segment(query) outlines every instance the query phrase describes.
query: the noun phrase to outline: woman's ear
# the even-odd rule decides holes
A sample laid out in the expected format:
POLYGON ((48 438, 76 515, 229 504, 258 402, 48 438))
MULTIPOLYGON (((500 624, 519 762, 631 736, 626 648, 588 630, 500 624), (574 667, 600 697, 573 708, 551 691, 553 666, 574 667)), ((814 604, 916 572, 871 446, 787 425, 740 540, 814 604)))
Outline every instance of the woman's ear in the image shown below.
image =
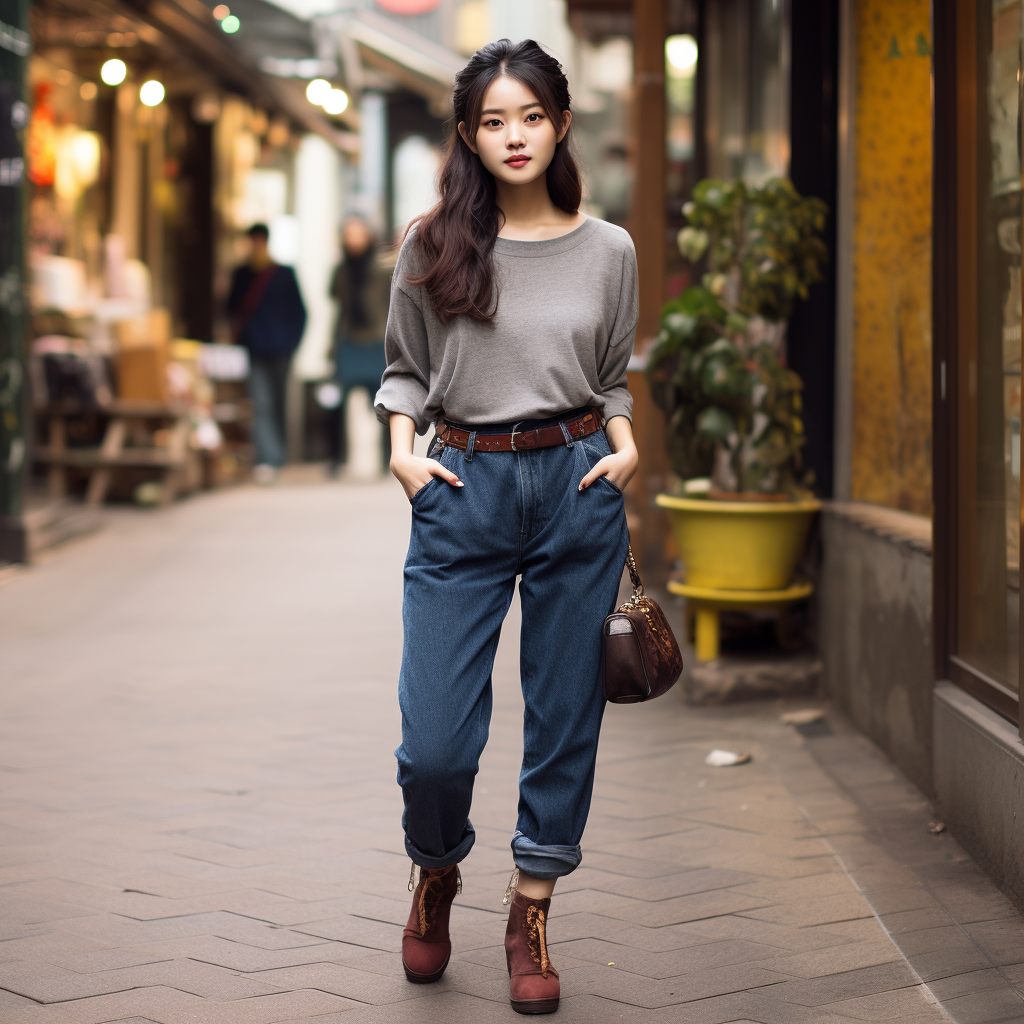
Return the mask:
POLYGON ((572 118, 571 111, 567 110, 563 112, 563 120, 561 129, 557 136, 556 142, 560 143, 563 139, 569 128, 572 118))
POLYGON ((478 151, 476 146, 470 137, 467 131, 465 122, 459 122, 458 127, 458 132, 467 146, 473 153, 478 155, 478 151))

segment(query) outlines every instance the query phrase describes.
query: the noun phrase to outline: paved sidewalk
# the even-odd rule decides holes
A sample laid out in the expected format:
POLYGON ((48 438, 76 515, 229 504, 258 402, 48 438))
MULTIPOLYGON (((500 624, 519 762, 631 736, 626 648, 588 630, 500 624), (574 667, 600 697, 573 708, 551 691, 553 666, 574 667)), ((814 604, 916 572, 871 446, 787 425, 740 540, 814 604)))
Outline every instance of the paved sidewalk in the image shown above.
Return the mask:
MULTIPOLYGON (((395 484, 244 489, 198 498, 152 514, 117 514, 111 528, 0 584, 0 1021, 4 1024, 260 1024, 296 1020, 351 1024, 467 1024, 519 1020, 508 1005, 502 942, 521 735, 514 609, 499 654, 493 727, 476 789, 477 846, 463 866, 464 889, 453 914, 455 953, 444 981, 425 989, 405 982, 398 952, 409 899, 393 754, 400 733, 395 688, 400 651, 400 588, 409 514, 395 484)), ((1024 929, 1020 916, 947 835, 928 834, 928 806, 873 748, 834 717, 800 731, 780 724, 778 704, 709 711, 688 710, 674 693, 650 705, 608 710, 583 866, 556 890, 548 936, 564 983, 560 1022, 828 1024, 899 1019, 901 1024, 1024 1022, 1024 929), (712 770, 702 759, 713 746, 753 753, 750 765, 712 770)))

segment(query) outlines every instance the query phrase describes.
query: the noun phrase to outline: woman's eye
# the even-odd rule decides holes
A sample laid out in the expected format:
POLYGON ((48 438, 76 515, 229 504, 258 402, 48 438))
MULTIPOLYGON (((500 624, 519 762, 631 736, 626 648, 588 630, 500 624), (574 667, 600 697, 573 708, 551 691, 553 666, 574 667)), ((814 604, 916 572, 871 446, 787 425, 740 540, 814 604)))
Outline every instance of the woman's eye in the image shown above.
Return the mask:
POLYGON ((527 121, 532 121, 536 122, 542 119, 542 115, 537 113, 532 113, 527 117, 527 121))
POLYGON ((501 122, 497 119, 491 119, 483 123, 487 127, 501 126, 500 125, 501 122))

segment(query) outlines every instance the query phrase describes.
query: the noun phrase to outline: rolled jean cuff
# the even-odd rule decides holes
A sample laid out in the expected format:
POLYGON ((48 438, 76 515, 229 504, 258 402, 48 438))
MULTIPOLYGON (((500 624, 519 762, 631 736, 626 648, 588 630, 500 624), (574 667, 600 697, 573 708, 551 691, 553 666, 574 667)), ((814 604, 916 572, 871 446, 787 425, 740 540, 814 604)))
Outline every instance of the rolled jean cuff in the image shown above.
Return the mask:
POLYGON ((439 857, 431 856, 418 849, 406 833, 405 844, 408 855, 413 862, 421 868, 434 869, 444 868, 460 862, 468 855, 475 841, 475 831, 468 820, 459 844, 454 849, 439 857))
POLYGON ((571 873, 582 862, 581 846, 554 845, 544 846, 536 844, 518 830, 511 841, 514 864, 522 872, 538 879, 547 880, 555 879, 571 873))

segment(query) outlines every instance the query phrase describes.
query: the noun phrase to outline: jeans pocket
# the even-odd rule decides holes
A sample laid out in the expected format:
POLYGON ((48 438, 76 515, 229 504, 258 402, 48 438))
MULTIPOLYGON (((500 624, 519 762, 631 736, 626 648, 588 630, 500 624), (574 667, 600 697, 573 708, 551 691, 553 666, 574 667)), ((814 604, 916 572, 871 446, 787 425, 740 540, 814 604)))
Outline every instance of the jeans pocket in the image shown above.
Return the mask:
POLYGON ((591 461, 591 466, 597 461, 612 453, 605 431, 602 429, 577 442, 581 444, 591 461))
POLYGON ((424 495, 436 485, 439 481, 438 476, 432 476, 429 480, 414 493, 409 499, 410 504, 414 509, 420 503, 424 495))

